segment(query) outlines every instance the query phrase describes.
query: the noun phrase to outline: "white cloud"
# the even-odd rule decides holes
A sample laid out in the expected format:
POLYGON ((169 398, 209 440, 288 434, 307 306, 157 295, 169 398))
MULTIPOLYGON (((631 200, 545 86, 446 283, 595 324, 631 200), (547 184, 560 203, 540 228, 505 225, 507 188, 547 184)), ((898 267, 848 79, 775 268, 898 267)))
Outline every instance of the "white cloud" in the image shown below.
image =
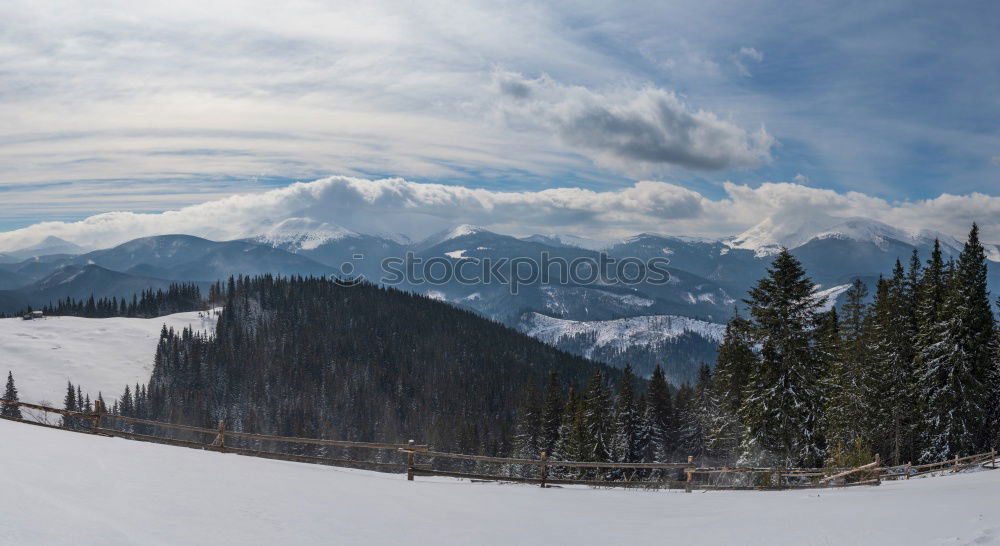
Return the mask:
POLYGON ((762 52, 752 47, 744 46, 732 57, 733 64, 741 75, 747 77, 751 77, 751 73, 744 60, 750 60, 759 63, 763 61, 764 55, 762 52))
POLYGON ((744 46, 739 50, 739 55, 746 58, 751 59, 757 62, 762 62, 764 58, 764 54, 758 50, 752 47, 744 46))
POLYGON ((546 75, 531 79, 514 72, 496 71, 493 84, 502 100, 499 104, 501 115, 514 128, 538 128, 554 132, 566 144, 594 157, 599 162, 628 169, 628 165, 649 166, 675 165, 694 169, 711 170, 753 167, 770 159, 770 150, 776 141, 761 127, 757 132, 749 132, 711 112, 693 109, 674 93, 657 87, 629 88, 604 92, 598 92, 582 86, 565 85, 546 75))
POLYGON ((0 251, 27 247, 51 235, 91 248, 108 247, 137 237, 169 233, 185 233, 222 241, 264 233, 288 218, 307 218, 361 232, 400 232, 419 237, 453 224, 472 223, 515 235, 555 231, 600 238, 615 238, 643 231, 685 235, 722 236, 736 234, 766 218, 869 217, 915 232, 927 228, 962 237, 972 221, 979 221, 987 241, 1000 241, 1000 198, 981 194, 957 195, 944 194, 934 199, 893 203, 857 192, 842 193, 790 183, 765 183, 755 187, 732 183, 723 185, 727 196, 715 200, 668 182, 641 181, 620 190, 596 191, 577 188, 559 188, 536 191, 508 192, 412 182, 397 178, 374 180, 346 177, 332 177, 255 194, 241 194, 160 213, 108 212, 76 222, 46 222, 0 234, 0 251))

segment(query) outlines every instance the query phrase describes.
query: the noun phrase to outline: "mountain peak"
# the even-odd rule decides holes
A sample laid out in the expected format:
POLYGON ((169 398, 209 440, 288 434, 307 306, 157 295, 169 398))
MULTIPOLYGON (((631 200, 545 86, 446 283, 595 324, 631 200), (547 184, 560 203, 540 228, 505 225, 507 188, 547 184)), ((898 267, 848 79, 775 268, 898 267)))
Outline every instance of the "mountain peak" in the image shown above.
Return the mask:
POLYGON ((608 242, 574 235, 550 233, 551 234, 534 234, 530 236, 519 238, 523 241, 539 243, 551 246, 576 248, 590 250, 602 250, 610 246, 608 242))
POLYGON ((484 228, 469 224, 464 224, 456 226, 446 233, 443 240, 447 240, 487 231, 484 228))
POLYGON ((264 233, 256 237, 254 241, 276 247, 280 246, 292 250, 312 250, 329 241, 342 239, 359 235, 352 231, 334 224, 303 217, 292 217, 277 223, 264 233))
POLYGON ((860 217, 835 217, 823 215, 813 215, 778 219, 770 216, 741 234, 725 242, 733 248, 753 250, 758 256, 774 255, 783 247, 793 249, 817 239, 842 239, 872 243, 884 249, 890 240, 913 244, 919 242, 917 237, 906 231, 873 219, 860 217))
POLYGON ((454 239, 465 236, 491 232, 479 226, 468 224, 462 224, 438 232, 426 238, 420 243, 420 247, 426 248, 454 239))
POLYGON ((74 255, 81 254, 87 250, 71 242, 53 235, 49 235, 39 242, 28 247, 7 252, 7 254, 21 259, 26 259, 37 256, 59 254, 67 254, 74 255))

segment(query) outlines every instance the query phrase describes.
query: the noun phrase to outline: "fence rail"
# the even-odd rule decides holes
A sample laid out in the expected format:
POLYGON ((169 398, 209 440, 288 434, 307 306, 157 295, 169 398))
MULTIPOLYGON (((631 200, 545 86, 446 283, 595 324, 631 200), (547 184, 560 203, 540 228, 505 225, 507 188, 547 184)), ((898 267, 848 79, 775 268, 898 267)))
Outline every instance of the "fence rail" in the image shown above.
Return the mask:
POLYGON ((410 481, 416 476, 441 476, 483 481, 502 481, 537 484, 543 487, 566 485, 583 485, 603 487, 637 487, 694 490, 789 489, 878 485, 884 479, 910 478, 948 470, 955 472, 975 466, 997 469, 997 450, 973 455, 917 465, 909 464, 883 467, 877 454, 874 462, 856 467, 795 468, 725 467, 698 467, 691 456, 685 463, 636 463, 569 461, 552 460, 544 453, 537 459, 498 457, 431 451, 428 445, 417 444, 412 440, 406 443, 386 443, 291 437, 227 430, 225 421, 220 420, 217 428, 199 427, 110 414, 98 403, 94 412, 79 412, 23 402, 0 399, 0 403, 59 415, 90 424, 78 430, 51 424, 7 417, 0 418, 51 428, 256 457, 335 466, 368 468, 406 473, 410 481), (256 441, 382 451, 406 456, 406 463, 347 459, 261 450, 227 444, 226 438, 256 441), (433 461, 449 460, 471 463, 477 466, 498 465, 504 468, 536 468, 536 474, 530 476, 438 468, 429 463, 418 464, 418 458, 433 461), (114 421, 211 436, 208 443, 188 439, 172 438, 101 426, 114 421), (620 480, 594 479, 591 470, 619 471, 620 480), (711 483, 715 480, 736 475, 743 477, 726 483, 711 483), (562 475, 552 475, 556 469, 562 475))

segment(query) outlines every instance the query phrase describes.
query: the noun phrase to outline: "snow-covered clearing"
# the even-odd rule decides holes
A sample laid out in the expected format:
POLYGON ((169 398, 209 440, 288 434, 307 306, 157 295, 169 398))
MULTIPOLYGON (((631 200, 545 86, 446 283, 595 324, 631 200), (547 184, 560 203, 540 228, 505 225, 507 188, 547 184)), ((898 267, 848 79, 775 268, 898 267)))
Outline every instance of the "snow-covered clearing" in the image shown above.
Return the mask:
POLYGON ((582 334, 595 336, 595 342, 584 352, 584 356, 590 357, 594 349, 610 345, 622 351, 634 346, 645 346, 676 338, 687 332, 695 333, 709 340, 721 342, 725 331, 725 325, 708 322, 691 318, 671 315, 648 315, 609 320, 587 321, 578 321, 551 317, 537 313, 530 313, 522 317, 521 331, 546 343, 555 345, 565 338, 570 338, 582 334))
POLYGON ((0 544, 214 544, 602 544, 739 544, 743 545, 872 544, 986 544, 1000 539, 1000 472, 982 472, 888 483, 879 487, 777 492, 703 492, 606 490, 470 483, 462 480, 419 478, 411 484, 403 476, 252 458, 66 432, 0 420, 0 438, 8 449, 0 450, 3 493, 0 497, 0 544))
POLYGON ((178 330, 189 326, 197 330, 214 331, 215 317, 210 313, 188 312, 150 319, 116 317, 101 319, 73 317, 47 317, 43 319, 26 321, 19 318, 0 319, 0 371, 5 381, 7 370, 13 372, 21 401, 36 403, 45 400, 61 407, 67 381, 78 384, 94 398, 100 390, 109 402, 120 394, 126 384, 147 383, 151 374, 156 347, 163 324, 178 330))

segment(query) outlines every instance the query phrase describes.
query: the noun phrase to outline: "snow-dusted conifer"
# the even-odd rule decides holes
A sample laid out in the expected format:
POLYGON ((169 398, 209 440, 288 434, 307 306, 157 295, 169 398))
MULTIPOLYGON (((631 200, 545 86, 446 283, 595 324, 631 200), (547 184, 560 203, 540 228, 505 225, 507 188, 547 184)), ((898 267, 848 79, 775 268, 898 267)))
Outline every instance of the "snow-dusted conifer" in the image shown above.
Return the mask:
POLYGON ((989 437, 988 422, 994 346, 994 319, 990 307, 985 252, 978 238, 978 227, 974 224, 957 263, 947 265, 943 311, 926 334, 932 341, 921 356, 922 372, 921 394, 924 411, 924 447, 920 460, 933 461, 974 452, 986 447, 989 437))
MULTIPOLYGON (((72 383, 68 381, 67 384, 67 390, 64 399, 64 409, 68 411, 77 411, 76 392, 72 383)), ((62 425, 67 428, 76 428, 76 419, 72 417, 62 416, 62 425)))
POLYGON ((759 364, 754 368, 747 386, 747 396, 739 415, 744 428, 741 449, 743 462, 751 464, 814 465, 823 459, 823 439, 821 435, 821 394, 820 375, 822 364, 814 339, 817 312, 821 304, 814 295, 814 286, 797 259, 785 250, 778 254, 765 277, 750 292, 749 304, 754 338, 759 347, 759 364))
POLYGON ((540 450, 551 457, 559 440, 563 409, 562 388, 556 372, 552 369, 549 374, 543 401, 541 417, 541 427, 540 450))
POLYGON ((651 461, 667 461, 675 450, 674 422, 675 418, 673 401, 663 368, 657 364, 649 381, 646 398, 648 426, 650 427, 651 441, 647 458, 651 461))
POLYGON ((612 404, 610 391, 599 368, 597 368, 588 383, 583 402, 583 415, 587 438, 587 460, 601 462, 610 461, 613 436, 612 404))
POLYGON ((744 390, 757 360, 750 335, 750 323, 737 312, 727 324, 722 343, 719 348, 713 383, 718 409, 711 426, 710 449, 725 460, 735 462, 740 441, 741 428, 738 417, 738 412, 744 401, 744 390))
MULTIPOLYGON (((3 398, 5 400, 13 402, 18 402, 19 398, 12 374, 9 370, 3 398)), ((21 419, 22 415, 19 406, 12 404, 3 403, 0 407, 0 415, 11 418, 21 419)))
MULTIPOLYGON (((635 376, 630 365, 626 365, 620 382, 614 419, 614 427, 612 445, 612 456, 614 461, 630 463, 640 462, 642 457, 639 444, 640 424, 640 414, 636 403, 634 390, 635 376)), ((616 478, 630 478, 635 472, 623 472, 619 470, 614 473, 616 478)))

